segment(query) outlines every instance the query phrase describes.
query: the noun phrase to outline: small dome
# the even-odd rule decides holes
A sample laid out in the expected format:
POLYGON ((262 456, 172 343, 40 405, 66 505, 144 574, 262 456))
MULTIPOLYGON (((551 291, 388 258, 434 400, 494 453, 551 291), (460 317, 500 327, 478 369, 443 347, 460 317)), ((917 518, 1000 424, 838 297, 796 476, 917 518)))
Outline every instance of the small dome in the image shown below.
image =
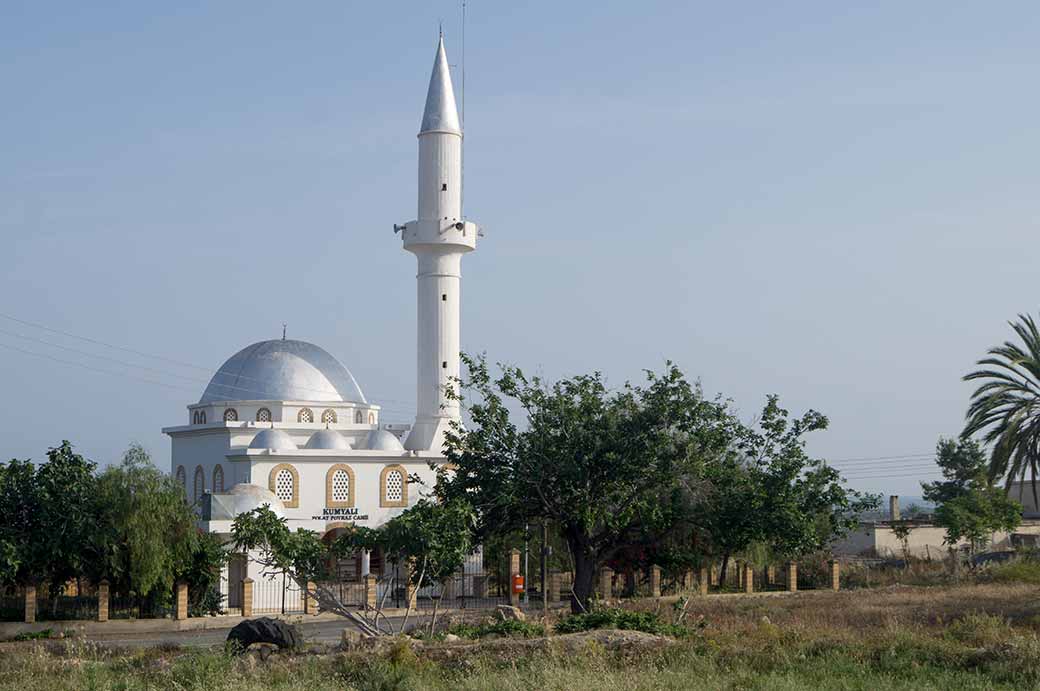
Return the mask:
POLYGON ((250 443, 249 448, 253 449, 286 450, 295 450, 298 448, 287 433, 281 430, 275 429, 264 429, 256 435, 250 443))
POLYGON ((350 450, 351 446, 347 439, 337 431, 329 429, 324 429, 316 432, 310 437, 305 446, 306 449, 343 450, 350 450))
POLYGON ((365 448, 371 450, 394 451, 404 451, 404 448, 400 440, 394 435, 388 431, 384 430, 375 430, 370 432, 366 440, 365 448))
POLYGON ((232 487, 228 493, 211 494, 211 502, 209 520, 232 520, 240 514, 245 513, 266 505, 279 518, 285 518, 285 506, 269 489, 255 485, 242 483, 232 487))

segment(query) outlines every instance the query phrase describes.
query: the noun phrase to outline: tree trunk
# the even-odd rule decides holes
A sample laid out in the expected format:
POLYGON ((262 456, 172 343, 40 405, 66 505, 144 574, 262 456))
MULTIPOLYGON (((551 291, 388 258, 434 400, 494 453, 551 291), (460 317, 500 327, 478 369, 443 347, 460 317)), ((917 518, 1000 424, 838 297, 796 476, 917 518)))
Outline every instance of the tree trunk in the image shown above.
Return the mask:
POLYGON ((723 556, 720 571, 718 584, 720 589, 724 588, 726 583, 727 569, 731 554, 727 551, 723 556))
POLYGON ((634 569, 631 566, 626 568, 625 574, 625 586, 623 594, 626 597, 634 597, 636 594, 636 581, 634 569))
POLYGON ((576 614, 589 611, 589 601, 593 593, 597 566, 595 555, 585 544, 583 540, 567 537, 569 542, 574 561, 574 573, 571 596, 571 611, 576 614))

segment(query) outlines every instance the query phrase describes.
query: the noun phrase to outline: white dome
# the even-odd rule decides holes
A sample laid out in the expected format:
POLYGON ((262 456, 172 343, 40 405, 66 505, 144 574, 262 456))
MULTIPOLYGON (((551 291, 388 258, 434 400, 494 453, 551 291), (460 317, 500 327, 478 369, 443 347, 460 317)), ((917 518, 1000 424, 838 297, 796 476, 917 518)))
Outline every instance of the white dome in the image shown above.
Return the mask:
POLYGON ((287 433, 281 430, 275 429, 264 429, 255 436, 249 445, 250 449, 289 450, 295 450, 298 448, 287 433))
POLYGON ((394 435, 388 431, 384 430, 375 430, 370 432, 366 440, 365 448, 371 450, 394 451, 404 451, 404 448, 400 440, 394 435))
POLYGON ((285 518, 285 506, 269 489, 255 485, 242 483, 234 486, 226 493, 211 495, 211 504, 209 520, 232 520, 242 513, 248 512, 265 505, 280 518, 285 518))
POLYGON ((241 350, 225 362, 213 376, 199 402, 206 403, 252 400, 291 400, 321 402, 345 402, 368 403, 352 374, 336 358, 320 347, 303 341, 287 340, 270 340, 255 343, 241 350))
POLYGON ((337 431, 329 429, 324 429, 316 432, 310 437, 305 446, 306 449, 347 450, 352 448, 347 439, 337 431))

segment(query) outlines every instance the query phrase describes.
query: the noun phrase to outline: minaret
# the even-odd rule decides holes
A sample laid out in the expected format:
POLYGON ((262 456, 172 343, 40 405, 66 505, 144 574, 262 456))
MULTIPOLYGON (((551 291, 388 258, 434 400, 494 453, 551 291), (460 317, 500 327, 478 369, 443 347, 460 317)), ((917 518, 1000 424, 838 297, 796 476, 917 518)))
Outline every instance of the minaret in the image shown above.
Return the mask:
POLYGON ((406 449, 441 452, 449 422, 460 418, 458 403, 446 399, 446 386, 460 374, 460 301, 462 256, 476 248, 478 226, 463 219, 461 205, 462 193, 462 132, 442 36, 437 48, 418 140, 418 218, 401 227, 404 249, 416 255, 418 264, 417 284, 417 412, 415 424, 406 441, 406 449))

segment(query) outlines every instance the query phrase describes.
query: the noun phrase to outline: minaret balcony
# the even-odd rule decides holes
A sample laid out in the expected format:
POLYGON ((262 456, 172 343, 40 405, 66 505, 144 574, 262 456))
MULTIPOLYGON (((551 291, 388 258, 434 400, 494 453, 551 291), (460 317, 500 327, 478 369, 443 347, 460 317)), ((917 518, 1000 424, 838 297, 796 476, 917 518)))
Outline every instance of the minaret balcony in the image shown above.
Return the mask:
POLYGON ((411 221, 400 227, 404 249, 411 251, 422 251, 424 246, 443 248, 454 246, 454 251, 461 252, 468 252, 475 249, 480 227, 473 222, 449 219, 423 220, 411 221))

